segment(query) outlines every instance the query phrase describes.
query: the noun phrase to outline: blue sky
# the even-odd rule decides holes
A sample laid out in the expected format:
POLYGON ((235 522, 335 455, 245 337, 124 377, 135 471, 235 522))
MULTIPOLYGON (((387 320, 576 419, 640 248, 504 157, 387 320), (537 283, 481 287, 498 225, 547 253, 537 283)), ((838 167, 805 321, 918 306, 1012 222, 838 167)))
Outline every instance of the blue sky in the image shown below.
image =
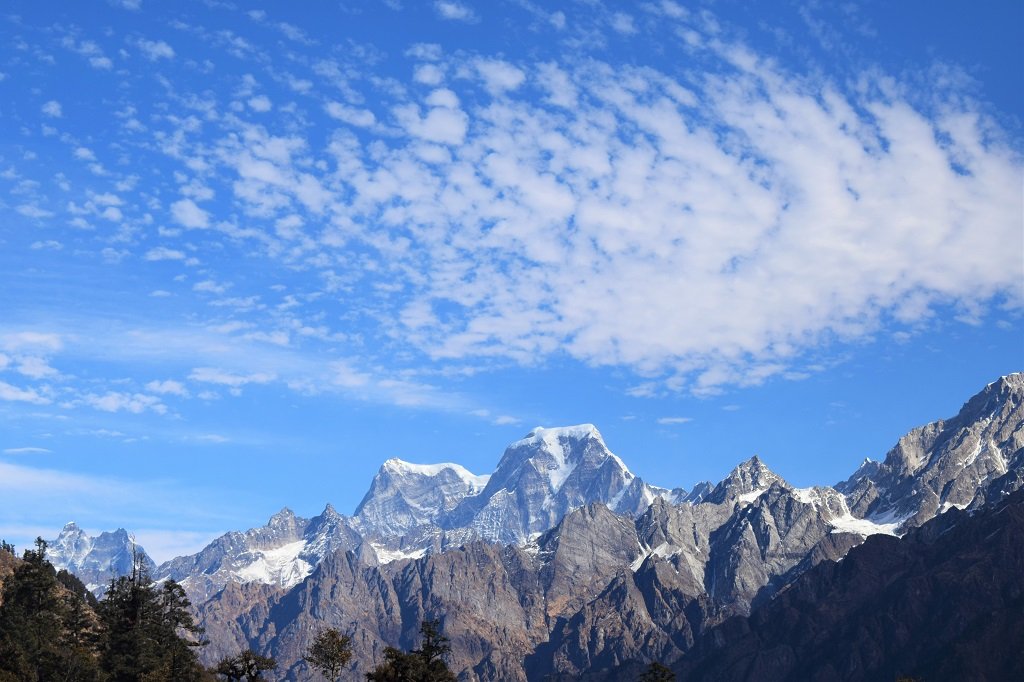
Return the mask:
POLYGON ((989 380, 1023 368, 1024 257, 1020 3, 874 2, 861 3, 424 1, 267 4, 111 2, 7 3, 0 24, 0 476, 4 488, 0 536, 21 546, 73 519, 92 531, 125 526, 160 559, 197 548, 222 531, 258 525, 283 505, 312 516, 328 502, 350 514, 382 460, 456 461, 481 474, 493 469, 505 445, 535 427, 595 422, 613 451, 646 480, 669 488, 717 478, 754 453, 796 485, 833 484, 916 425, 951 415, 989 380))

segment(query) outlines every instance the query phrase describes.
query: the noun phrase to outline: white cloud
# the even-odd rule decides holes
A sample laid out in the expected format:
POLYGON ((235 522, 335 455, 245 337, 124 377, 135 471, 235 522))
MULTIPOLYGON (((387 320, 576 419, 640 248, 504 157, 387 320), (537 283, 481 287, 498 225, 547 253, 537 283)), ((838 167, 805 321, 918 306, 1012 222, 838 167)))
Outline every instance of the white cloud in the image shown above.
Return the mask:
POLYGON ((141 53, 149 60, 154 61, 161 59, 171 59, 175 57, 175 52, 171 46, 163 41, 152 41, 144 39, 138 41, 138 47, 141 53))
POLYGON ((50 454, 53 452, 49 449, 38 447, 18 447, 14 448, 5 448, 2 453, 9 455, 21 455, 28 454, 26 455, 41 454, 50 454))
POLYGON ((27 349, 36 352, 52 352, 61 350, 64 345, 60 334, 47 332, 23 331, 0 334, 0 346, 10 351, 27 349))
POLYGON ((476 64, 476 68, 483 79, 487 90, 493 95, 498 95, 506 91, 515 90, 525 81, 525 75, 523 71, 513 65, 501 60, 479 60, 476 64))
POLYGON ((171 212, 176 221, 183 226, 188 228, 199 229, 208 227, 210 218, 208 213, 197 205, 192 199, 186 198, 174 202, 171 206, 171 212))
POLYGON ((226 292, 230 285, 219 283, 214 280, 205 280, 196 283, 192 287, 194 291, 218 294, 222 294, 226 292))
POLYGON ((53 217, 54 213, 50 211, 31 204, 22 204, 17 207, 17 212, 26 217, 34 219, 39 219, 53 217))
POLYGON ((193 370, 189 377, 193 381, 223 385, 236 388, 252 383, 257 384, 269 383, 277 378, 274 374, 261 372, 246 374, 238 374, 210 367, 198 367, 193 370))
POLYGON ((656 420, 659 425, 676 425, 688 423, 693 421, 693 419, 689 417, 680 417, 677 416, 673 417, 661 417, 656 420))
POLYGON ((250 98, 248 101, 248 105, 255 111, 260 112, 267 112, 271 110, 272 106, 271 100, 266 95, 261 95, 250 98))
POLYGON ((20 388, 0 380, 0 400, 15 402, 25 402, 33 404, 49 404, 51 400, 39 394, 35 389, 29 388, 20 388))
POLYGON ((52 367, 42 358, 34 356, 26 356, 18 359, 15 369, 18 373, 31 378, 37 379, 53 377, 59 374, 57 370, 52 367))
POLYGON ((613 29, 617 32, 626 35, 632 35, 638 32, 634 22, 633 17, 625 13, 617 12, 612 17, 610 22, 613 29))
POLYGON ((185 260, 187 257, 185 253, 179 250, 162 247, 151 248, 144 256, 144 259, 148 261, 177 260, 185 260))
POLYGON ((188 397, 189 393, 182 383, 174 380, 167 380, 159 381, 155 380, 146 384, 145 389, 151 393, 166 395, 173 395, 181 397, 188 397))
POLYGON ((48 100, 41 108, 42 113, 47 116, 53 118, 62 118, 62 106, 57 100, 48 100))
POLYGON ((347 106, 337 102, 328 102, 325 106, 325 110, 330 116, 334 118, 358 127, 368 127, 376 124, 376 118, 372 111, 347 106))
POLYGON ((467 22, 472 22, 478 20, 472 9, 466 4, 452 0, 436 0, 434 4, 435 10, 443 19, 467 22))
POLYGON ((96 409, 107 412, 117 412, 124 411, 134 414, 140 414, 148 410, 161 414, 166 413, 167 409, 156 396, 137 393, 127 393, 111 391, 104 394, 86 394, 82 399, 83 403, 96 409))

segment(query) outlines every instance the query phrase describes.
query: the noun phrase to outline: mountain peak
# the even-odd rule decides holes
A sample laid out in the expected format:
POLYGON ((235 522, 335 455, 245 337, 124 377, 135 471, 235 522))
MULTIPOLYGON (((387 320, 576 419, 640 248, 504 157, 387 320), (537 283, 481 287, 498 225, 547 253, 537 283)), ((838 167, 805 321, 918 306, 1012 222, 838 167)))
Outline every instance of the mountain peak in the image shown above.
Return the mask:
POLYGON ((756 454, 755 455, 734 468, 727 477, 716 486, 713 491, 704 498, 708 502, 721 503, 731 499, 740 499, 749 501, 758 494, 766 490, 775 482, 785 484, 784 480, 770 469, 756 454))
POLYGON ((270 527, 276 526, 293 524, 295 522, 296 516, 291 509, 287 507, 283 507, 282 509, 270 517, 268 524, 270 527))
POLYGON ((520 444, 534 443, 542 441, 556 441, 560 439, 581 440, 592 438, 604 442, 602 435, 594 425, 589 423, 572 426, 556 427, 535 427, 525 437, 509 446, 514 447, 520 444))
POLYGON ((59 535, 76 534, 84 534, 84 532, 81 528, 75 521, 68 521, 63 527, 59 534, 59 535))

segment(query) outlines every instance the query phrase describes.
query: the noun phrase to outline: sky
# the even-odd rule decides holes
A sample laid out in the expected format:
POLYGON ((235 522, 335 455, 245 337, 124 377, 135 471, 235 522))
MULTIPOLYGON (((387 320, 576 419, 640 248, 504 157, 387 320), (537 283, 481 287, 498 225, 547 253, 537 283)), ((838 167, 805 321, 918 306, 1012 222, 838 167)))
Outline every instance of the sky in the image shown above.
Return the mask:
POLYGON ((655 485, 687 488, 722 476, 755 453, 794 485, 833 484, 848 477, 865 457, 880 459, 910 428, 953 415, 968 398, 999 376, 1024 369, 1024 82, 1024 5, 1018 2, 675 2, 400 0, 249 4, 220 1, 13 2, 0 15, 0 534, 20 548, 74 520, 91 532, 127 527, 158 561, 198 549, 221 532, 258 526, 283 506, 312 517, 328 503, 351 514, 384 459, 460 463, 476 473, 492 472, 506 446, 535 427, 593 423, 632 471, 655 485))

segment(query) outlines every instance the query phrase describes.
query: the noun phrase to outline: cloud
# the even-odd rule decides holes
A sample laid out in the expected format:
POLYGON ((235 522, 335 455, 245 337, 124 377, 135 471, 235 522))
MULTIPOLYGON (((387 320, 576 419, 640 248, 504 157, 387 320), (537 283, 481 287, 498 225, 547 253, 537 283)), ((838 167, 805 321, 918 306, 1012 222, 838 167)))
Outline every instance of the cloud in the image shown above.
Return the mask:
POLYGON ((0 400, 15 402, 25 402, 33 404, 49 404, 51 400, 39 394, 35 389, 27 388, 23 389, 4 382, 0 380, 0 400))
POLYGON ((165 247, 157 247, 151 249, 144 254, 144 259, 148 261, 179 260, 185 260, 187 257, 185 253, 179 250, 172 249, 165 247))
POLYGON ((204 280, 193 285, 193 290, 199 292, 205 292, 217 294, 222 294, 226 292, 230 285, 219 283, 213 280, 204 280))
POLYGON ((188 379, 198 382, 218 384, 236 388, 252 383, 259 384, 268 383, 276 379, 275 374, 260 372, 242 375, 210 367, 197 367, 191 373, 188 379))
POLYGON ((118 412, 123 411, 135 414, 140 414, 146 411, 150 411, 160 414, 165 414, 167 409, 156 396, 137 393, 127 393, 111 391, 101 395, 95 394, 88 394, 83 397, 81 402, 98 410, 106 412, 118 412))
POLYGON ((487 90, 493 95, 498 95, 504 92, 518 88, 525 81, 525 73, 510 63, 500 60, 479 60, 475 66, 483 79, 487 90))
POLYGON ((18 447, 14 448, 5 448, 2 453, 9 455, 22 455, 45 454, 50 454, 53 452, 49 449, 38 447, 18 447))
POLYGON ((435 10, 442 19, 466 22, 473 22, 477 20, 476 15, 468 5, 454 0, 436 0, 434 4, 435 10))
POLYGON ((137 45, 143 56, 152 61, 156 61, 160 59, 173 59, 175 56, 175 52, 171 46, 163 41, 153 41, 142 39, 138 41, 137 45))
POLYGON ((171 212, 175 220, 184 227, 198 229, 209 227, 209 214, 201 208, 191 199, 186 198, 174 202, 171 206, 171 212))
POLYGON ((158 381, 154 380, 146 384, 145 389, 152 393, 167 395, 175 395, 181 397, 188 397, 189 393, 182 383, 174 380, 170 380, 158 381))
POLYGON ((35 352, 53 352, 61 350, 64 346, 61 336, 55 333, 45 332, 24 331, 0 334, 0 347, 10 351, 29 349, 35 352))
POLYGON ((693 421, 693 418, 689 417, 682 417, 677 416, 673 417, 661 417, 656 420, 659 425, 678 425, 688 423, 693 421))
POLYGON ((372 111, 350 107, 337 102, 328 102, 325 106, 325 110, 331 117, 358 127, 368 127, 376 124, 376 118, 372 111))
POLYGON ((61 104, 55 100, 48 100, 41 108, 42 113, 47 116, 53 118, 61 118, 63 114, 61 104))
POLYGON ((53 212, 39 207, 32 204, 22 204, 17 207, 17 212, 22 215, 29 218, 36 219, 50 218, 54 216, 53 212))
POLYGON ((248 100, 248 104, 254 111, 264 113, 270 111, 272 107, 271 99, 264 95, 258 95, 260 96, 253 97, 248 100))

